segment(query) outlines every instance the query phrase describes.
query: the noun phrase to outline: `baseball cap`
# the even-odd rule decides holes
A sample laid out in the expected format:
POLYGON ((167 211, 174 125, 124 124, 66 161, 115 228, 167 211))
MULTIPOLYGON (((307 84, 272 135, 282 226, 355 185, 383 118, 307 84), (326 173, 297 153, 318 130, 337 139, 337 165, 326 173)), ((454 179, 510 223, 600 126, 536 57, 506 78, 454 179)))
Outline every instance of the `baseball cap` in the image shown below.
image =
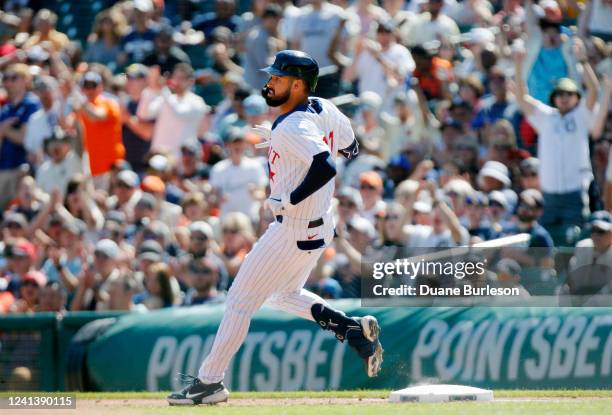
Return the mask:
POLYGON ((196 233, 201 233, 205 235, 209 239, 213 239, 214 237, 213 230, 211 226, 207 222, 203 221, 194 221, 196 222, 192 222, 188 227, 188 231, 189 230, 191 234, 196 233))
POLYGON ((383 186, 383 182, 381 176, 377 172, 373 171, 367 171, 360 174, 359 179, 360 184, 367 184, 377 189, 381 189, 383 186))
POLYGON ((264 10, 264 14, 263 12, 262 18, 273 17, 282 17, 283 13, 283 9, 277 4, 268 4, 264 10))
POLYGON ((522 160, 520 164, 520 168, 522 172, 531 171, 538 172, 540 163, 538 158, 534 157, 529 157, 529 158, 522 160))
POLYGON ((236 127, 230 127, 225 135, 225 142, 228 143, 234 142, 236 141, 245 140, 245 132, 242 128, 236 127))
POLYGON ((374 239, 376 236, 376 231, 374 225, 368 220, 360 216, 354 216, 348 224, 349 229, 353 229, 360 233, 361 233, 367 236, 371 239, 374 239))
POLYGON ((319 290, 322 294, 326 294, 332 298, 337 299, 341 297, 342 293, 342 288, 338 281, 332 278, 326 278, 321 280, 320 279, 318 286, 319 290))
POLYGON ((423 200, 418 200, 414 202, 413 206, 413 210, 416 212, 427 214, 432 212, 432 206, 430 202, 423 200))
POLYGON ((133 0, 133 5, 134 9, 144 13, 148 13, 153 11, 153 4, 151 0, 133 0))
POLYGON ((201 154, 202 150, 202 146, 199 141, 195 138, 191 138, 186 140, 181 144, 181 150, 186 150, 192 154, 199 155, 201 154))
POLYGON ((119 172, 117 176, 117 180, 126 185, 132 188, 134 188, 138 186, 140 182, 138 176, 134 171, 130 170, 123 170, 119 172))
POLYGON ((506 197, 504 193, 500 191, 497 190, 490 192, 488 196, 489 204, 490 204, 496 203, 500 205, 505 209, 509 208, 508 207, 508 202, 506 197))
POLYGON ((146 192, 159 193, 165 193, 165 184, 161 178, 157 176, 150 175, 144 177, 141 184, 141 189, 146 192))
POLYGON ((508 167, 497 161, 492 160, 486 162, 482 168, 479 173, 479 178, 490 177, 502 183, 506 186, 510 185, 511 181, 509 177, 508 167))
POLYGON ((81 80, 81 85, 83 85, 87 82, 94 83, 98 85, 102 83, 102 78, 100 74, 96 72, 92 71, 87 71, 84 75, 81 80))
POLYGON ((153 195, 149 193, 143 192, 140 198, 136 204, 137 207, 144 209, 155 209, 156 204, 156 200, 154 196, 153 195))
POLYGON ((609 212, 601 210, 602 211, 597 211, 592 213, 589 220, 589 224, 592 228, 594 227, 608 232, 612 230, 612 216, 609 212))
POLYGON ((528 189, 521 192, 519 196, 520 203, 524 204, 532 208, 542 208, 544 204, 543 197, 541 192, 535 189, 528 189))
POLYGON ((3 221, 5 226, 11 224, 17 224, 22 228, 26 228, 28 224, 27 218, 22 213, 14 212, 10 212, 5 215, 4 221, 3 221))
POLYGON ((149 161, 148 164, 150 168, 157 171, 164 172, 168 170, 170 166, 169 160, 166 156, 159 154, 155 154, 157 155, 152 156, 149 161))
POLYGON ((26 240, 21 240, 13 245, 8 245, 4 252, 7 257, 28 257, 31 261, 35 261, 37 257, 35 245, 30 242, 26 240))
POLYGON ((466 33, 461 36, 461 41, 466 43, 475 44, 483 46, 494 42, 495 38, 494 34, 492 30, 488 28, 477 27, 472 29, 466 33))
POLYGON ((261 115, 266 113, 268 109, 265 99, 260 95, 256 95, 254 94, 247 97, 243 102, 244 110, 247 116, 256 116, 261 115))
POLYGON ((26 282, 32 281, 35 282, 38 287, 42 287, 46 285, 47 281, 47 279, 46 275, 39 271, 35 270, 31 270, 24 275, 22 279, 22 285, 26 282))
POLYGON ((138 252, 138 260, 149 260, 154 262, 158 262, 162 259, 163 249, 159 243, 154 240, 150 239, 144 241, 140 246, 138 252))
POLYGON ((149 68, 142 64, 135 63, 130 65, 126 68, 126 74, 127 78, 132 79, 141 78, 145 78, 148 76, 149 68))
POLYGON ((362 199, 360 194, 357 189, 351 187, 345 186, 338 190, 336 198, 340 199, 341 198, 346 199, 353 203, 360 210, 362 206, 362 199))
POLYGON ((49 91, 54 91, 58 89, 58 85, 56 80, 50 76, 39 76, 34 79, 32 86, 34 91, 38 92, 49 91))
POLYGON ((366 109, 377 111, 379 110, 382 104, 382 99, 378 93, 371 91, 363 91, 359 96, 359 100, 361 105, 366 109))
POLYGON ((109 239, 101 239, 96 243, 95 247, 94 252, 103 254, 111 259, 115 259, 119 256, 120 250, 117 244, 113 240, 109 239))

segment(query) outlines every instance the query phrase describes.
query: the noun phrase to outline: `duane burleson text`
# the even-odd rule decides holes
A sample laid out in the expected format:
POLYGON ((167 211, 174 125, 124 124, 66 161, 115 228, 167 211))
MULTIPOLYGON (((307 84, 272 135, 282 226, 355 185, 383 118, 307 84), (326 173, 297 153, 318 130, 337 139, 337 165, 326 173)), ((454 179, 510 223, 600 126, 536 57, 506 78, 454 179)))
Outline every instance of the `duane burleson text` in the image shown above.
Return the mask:
POLYGON ((474 287, 467 285, 460 287, 445 288, 435 287, 431 287, 423 285, 417 287, 404 284, 398 287, 385 287, 381 285, 373 285, 373 294, 376 296, 442 296, 450 297, 455 296, 519 296, 521 291, 516 287, 474 287))

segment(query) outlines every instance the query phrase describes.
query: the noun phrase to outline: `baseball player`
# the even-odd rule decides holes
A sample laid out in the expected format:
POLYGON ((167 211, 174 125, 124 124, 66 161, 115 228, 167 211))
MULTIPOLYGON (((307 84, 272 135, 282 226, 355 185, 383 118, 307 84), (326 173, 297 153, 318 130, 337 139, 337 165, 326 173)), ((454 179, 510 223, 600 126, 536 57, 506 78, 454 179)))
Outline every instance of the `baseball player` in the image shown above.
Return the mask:
POLYGON ((358 147, 348 119, 328 100, 308 96, 316 87, 319 69, 316 61, 301 51, 285 50, 278 53, 273 64, 263 69, 271 77, 261 91, 269 106, 279 107, 282 113, 267 132, 269 172, 271 192, 266 204, 274 213, 276 221, 271 224, 246 257, 227 296, 226 309, 210 352, 202 364, 197 377, 182 375, 188 386, 168 396, 168 402, 172 405, 210 404, 226 401, 229 394, 223 383, 224 374, 231 359, 245 339, 252 316, 265 303, 306 319, 314 320, 323 330, 332 330, 339 341, 347 341, 364 361, 368 376, 376 376, 380 370, 383 350, 379 341, 380 326, 373 316, 349 317, 331 307, 324 299, 302 288, 324 249, 334 238, 334 223, 331 202, 334 193, 335 159, 338 153, 348 158, 358 155, 358 147))

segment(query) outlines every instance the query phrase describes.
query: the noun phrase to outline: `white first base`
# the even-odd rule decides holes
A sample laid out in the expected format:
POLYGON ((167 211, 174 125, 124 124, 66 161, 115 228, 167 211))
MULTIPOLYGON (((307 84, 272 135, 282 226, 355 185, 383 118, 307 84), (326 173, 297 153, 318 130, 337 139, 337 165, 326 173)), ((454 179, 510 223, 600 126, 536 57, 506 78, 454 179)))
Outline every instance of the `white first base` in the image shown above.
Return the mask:
POLYGON ((406 402, 438 402, 461 401, 493 401, 493 391, 474 387, 458 385, 437 385, 423 385, 411 387, 391 392, 389 402, 397 403, 406 402))

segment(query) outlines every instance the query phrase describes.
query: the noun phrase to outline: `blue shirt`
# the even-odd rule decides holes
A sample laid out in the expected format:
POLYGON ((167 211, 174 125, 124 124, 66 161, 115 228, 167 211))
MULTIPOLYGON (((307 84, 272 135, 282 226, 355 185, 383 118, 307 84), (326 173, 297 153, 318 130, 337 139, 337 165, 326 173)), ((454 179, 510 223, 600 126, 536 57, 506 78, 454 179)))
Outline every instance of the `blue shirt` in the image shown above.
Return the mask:
POLYGON ((472 128, 477 130, 482 128, 486 125, 491 125, 500 119, 505 119, 512 123, 514 129, 518 137, 520 118, 520 113, 516 104, 508 101, 501 102, 496 100, 493 96, 488 96, 483 99, 483 105, 476 115, 472 122, 472 128))
MULTIPOLYGON (((19 120, 13 126, 13 128, 19 128, 26 124, 31 115, 41 107, 37 97, 30 93, 26 93, 22 101, 15 105, 8 103, 0 108, 0 122, 15 116, 19 120)), ((15 169, 26 162, 26 151, 23 145, 19 145, 4 137, 0 146, 0 170, 6 170, 15 169)))
POLYGON ((221 26, 225 26, 233 32, 236 32, 241 23, 241 18, 235 14, 228 18, 218 18, 214 12, 210 12, 195 17, 192 22, 192 26, 195 30, 202 31, 206 38, 210 37, 215 28, 221 26))
POLYGON ((126 36, 124 36, 121 42, 121 49, 127 53, 128 57, 128 63, 141 63, 147 55, 153 52, 154 48, 154 41, 157 35, 156 31, 150 28, 143 32, 139 32, 135 30, 131 30, 126 36))
POLYGON ((535 61, 527 83, 530 95, 540 101, 545 103, 549 102, 550 94, 559 78, 568 77, 568 71, 561 47, 555 48, 546 48, 542 47, 535 61))

